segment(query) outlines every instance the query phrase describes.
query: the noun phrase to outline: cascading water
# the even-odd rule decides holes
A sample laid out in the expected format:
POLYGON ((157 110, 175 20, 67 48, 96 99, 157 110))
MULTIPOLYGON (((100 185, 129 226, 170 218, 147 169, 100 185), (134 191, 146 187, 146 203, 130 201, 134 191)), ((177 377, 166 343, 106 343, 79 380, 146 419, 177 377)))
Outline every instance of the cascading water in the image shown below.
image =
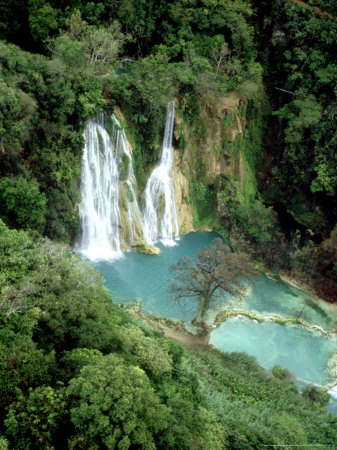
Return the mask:
POLYGON ((115 116, 105 118, 103 112, 94 120, 88 122, 84 130, 85 145, 82 163, 81 199, 79 211, 82 224, 82 236, 74 248, 92 260, 114 258, 121 255, 121 250, 127 250, 134 242, 140 242, 144 240, 151 244, 160 237, 164 245, 174 245, 174 239, 179 238, 179 229, 175 204, 174 186, 170 174, 173 165, 172 140, 174 121, 174 101, 168 103, 167 114, 161 159, 158 167, 154 169, 149 179, 144 193, 145 199, 145 206, 144 217, 139 208, 136 195, 137 190, 136 183, 132 162, 132 153, 124 132, 115 116))
POLYGON ((147 183, 144 194, 145 198, 144 225, 144 240, 152 245, 159 237, 164 245, 175 245, 174 239, 179 238, 179 229, 176 210, 174 189, 173 182, 170 176, 173 163, 172 139, 174 123, 175 101, 170 101, 167 106, 167 113, 161 159, 159 166, 154 169, 147 183))
POLYGON ((115 136, 116 146, 117 152, 116 157, 119 162, 119 179, 121 188, 119 201, 120 211, 127 210, 127 218, 122 220, 125 245, 130 245, 134 240, 135 238, 143 235, 143 217, 138 204, 136 194, 137 188, 136 183, 136 179, 133 168, 131 149, 126 138, 124 130, 121 127, 114 114, 112 117, 115 125, 113 129, 115 136))
POLYGON ((133 170, 131 152, 125 134, 116 118, 112 116, 109 128, 110 134, 106 131, 107 126, 104 122, 104 117, 101 113, 97 119, 88 122, 84 131, 85 145, 82 163, 81 201, 79 211, 82 224, 82 236, 75 248, 90 259, 110 259, 121 255, 121 248, 127 248, 134 238, 137 231, 142 230, 142 219, 135 193, 135 178, 133 170))

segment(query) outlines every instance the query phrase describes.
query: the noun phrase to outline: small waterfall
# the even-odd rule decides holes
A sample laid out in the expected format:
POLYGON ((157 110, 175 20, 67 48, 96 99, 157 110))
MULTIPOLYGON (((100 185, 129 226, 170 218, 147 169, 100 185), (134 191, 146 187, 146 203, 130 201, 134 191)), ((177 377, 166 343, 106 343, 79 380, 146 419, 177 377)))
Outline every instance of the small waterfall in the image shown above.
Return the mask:
POLYGON ((179 238, 179 229, 176 210, 174 189, 173 182, 170 176, 173 163, 172 140, 174 121, 175 104, 174 101, 170 101, 167 106, 167 113, 163 143, 160 164, 153 171, 147 183, 144 194, 145 198, 144 225, 144 237, 145 241, 151 244, 159 238, 161 239, 164 245, 175 245, 174 239, 179 238))
POLYGON ((100 114, 97 119, 88 122, 84 131, 85 145, 82 163, 81 200, 79 211, 82 224, 82 236, 75 248, 90 259, 110 259, 121 255, 121 249, 126 249, 134 239, 137 232, 142 234, 142 218, 138 205, 136 195, 136 183, 133 169, 131 152, 125 134, 115 116, 108 118, 111 122, 105 124, 104 115, 100 114))

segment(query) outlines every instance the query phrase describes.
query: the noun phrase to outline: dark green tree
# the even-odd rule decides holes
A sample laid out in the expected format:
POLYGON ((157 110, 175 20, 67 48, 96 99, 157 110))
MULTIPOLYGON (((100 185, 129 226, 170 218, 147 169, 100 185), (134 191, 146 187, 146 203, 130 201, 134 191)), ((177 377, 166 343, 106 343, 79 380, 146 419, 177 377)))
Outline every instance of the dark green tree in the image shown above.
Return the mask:
POLYGON ((50 386, 42 386, 35 389, 29 388, 29 397, 25 397, 21 392, 17 397, 16 401, 11 404, 9 411, 5 420, 5 424, 8 435, 16 442, 17 448, 26 449, 38 447, 49 449, 58 448, 66 446, 66 436, 61 432, 60 428, 65 426, 68 412, 65 393, 65 389, 62 385, 55 389, 50 386))
POLYGON ((21 176, 17 178, 11 177, 5 177, 0 180, 0 217, 11 226, 26 229, 33 229, 43 233, 45 224, 46 206, 46 199, 45 194, 40 192, 39 185, 36 180, 27 180, 21 176))
POLYGON ((140 448, 155 449, 155 436, 167 428, 167 420, 168 408, 161 404, 150 383, 144 371, 138 367, 128 367, 118 358, 111 354, 104 358, 84 367, 81 371, 79 376, 71 380, 67 392, 70 397, 72 406, 70 410, 71 420, 75 427, 76 432, 74 437, 71 441, 72 448, 85 448, 89 445, 93 448, 114 448, 127 449, 134 446, 140 448))

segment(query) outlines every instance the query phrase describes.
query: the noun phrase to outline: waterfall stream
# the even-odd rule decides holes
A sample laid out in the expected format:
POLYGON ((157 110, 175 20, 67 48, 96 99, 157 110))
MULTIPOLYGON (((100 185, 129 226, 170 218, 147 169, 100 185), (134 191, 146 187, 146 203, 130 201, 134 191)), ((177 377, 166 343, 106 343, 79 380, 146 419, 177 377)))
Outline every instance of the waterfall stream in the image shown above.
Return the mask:
POLYGON ((144 214, 140 209, 137 200, 137 189, 132 160, 132 153, 124 131, 115 116, 105 117, 103 113, 99 114, 96 119, 87 122, 84 133, 85 144, 82 163, 81 199, 79 211, 82 225, 82 234, 74 248, 92 260, 114 258, 121 255, 122 250, 128 249, 134 241, 145 241, 151 245, 160 238, 163 244, 169 246, 174 245, 174 239, 179 238, 179 229, 176 210, 173 181, 170 176, 173 163, 172 140, 174 121, 175 104, 172 100, 167 107, 167 113, 161 158, 159 165, 154 169, 149 179, 144 192, 145 202, 144 214))
POLYGON ((167 115, 160 163, 153 171, 147 183, 144 194, 145 198, 144 225, 144 238, 148 243, 153 244, 159 237, 163 244, 169 246, 175 244, 174 239, 179 238, 179 229, 176 210, 174 188, 172 179, 170 175, 173 163, 172 140, 174 121, 175 104, 172 100, 167 107, 167 115))
POLYGON ((124 132, 115 116, 111 117, 108 123, 104 120, 104 115, 100 114, 95 120, 90 120, 86 125, 84 133, 85 143, 82 164, 81 199, 79 211, 82 224, 82 235, 75 248, 90 259, 110 259, 121 255, 121 250, 128 248, 137 234, 142 233, 143 223, 136 196, 136 182, 133 169, 131 151, 124 132))

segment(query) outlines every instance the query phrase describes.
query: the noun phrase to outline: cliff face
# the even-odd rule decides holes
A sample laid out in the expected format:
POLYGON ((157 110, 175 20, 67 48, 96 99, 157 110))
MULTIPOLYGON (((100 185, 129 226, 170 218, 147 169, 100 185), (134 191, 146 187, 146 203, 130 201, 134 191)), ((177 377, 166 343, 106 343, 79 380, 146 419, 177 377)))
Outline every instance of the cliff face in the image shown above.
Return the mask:
MULTIPOLYGON (((176 204, 180 233, 184 234, 193 231, 201 225, 207 224, 207 220, 201 221, 196 218, 200 211, 208 207, 210 200, 206 198, 204 203, 197 204, 196 189, 201 186, 205 192, 211 192, 215 203, 220 183, 228 183, 235 184, 243 200, 249 196, 252 175, 246 156, 247 100, 238 94, 233 92, 225 96, 221 96, 210 104, 200 104, 200 113, 198 118, 193 122, 187 120, 183 113, 178 100, 176 100, 176 110, 174 132, 174 163, 171 174, 174 184, 176 204), (184 145, 180 145, 183 139, 184 145)), ((115 113, 121 123, 125 123, 122 112, 118 109, 115 113)), ((214 222, 216 214, 216 204, 211 214, 214 222)), ((140 192, 139 199, 143 196, 140 192)))
POLYGON ((189 174, 186 170, 186 164, 183 162, 181 152, 174 148, 174 163, 171 174, 174 184, 177 214, 180 234, 185 234, 194 231, 193 215, 193 211, 191 203, 191 184, 189 174))
POLYGON ((175 122, 175 138, 178 143, 183 140, 185 148, 181 149, 176 148, 174 152, 175 158, 175 163, 172 175, 175 185, 175 191, 179 224, 182 233, 193 231, 195 223, 195 209, 193 191, 195 184, 201 183, 209 188, 216 195, 220 181, 237 183, 241 186, 239 190, 245 196, 245 183, 250 174, 245 155, 245 138, 247 101, 235 93, 231 93, 226 96, 220 97, 210 105, 201 106, 200 116, 196 123, 188 123, 180 112, 178 104, 175 122))
POLYGON ((222 173, 229 175, 234 169, 234 162, 226 148, 226 144, 230 143, 234 143, 238 135, 242 135, 246 125, 244 101, 235 93, 231 93, 227 96, 218 98, 211 108, 206 107, 202 107, 199 122, 203 124, 205 129, 204 137, 198 138, 195 124, 187 124, 181 116, 176 115, 175 136, 177 140, 183 134, 186 146, 183 152, 182 160, 188 163, 189 168, 193 170, 198 170, 196 166, 198 162, 204 165, 206 184, 213 183, 216 177, 222 173))

